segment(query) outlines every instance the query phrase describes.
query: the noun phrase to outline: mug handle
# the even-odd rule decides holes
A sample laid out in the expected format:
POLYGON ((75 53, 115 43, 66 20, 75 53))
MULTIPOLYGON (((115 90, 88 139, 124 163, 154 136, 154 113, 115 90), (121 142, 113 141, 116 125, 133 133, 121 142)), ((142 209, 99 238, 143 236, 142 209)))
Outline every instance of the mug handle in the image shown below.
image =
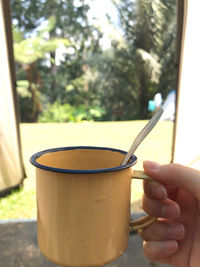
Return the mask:
MULTIPOLYGON (((138 230, 143 228, 146 227, 152 223, 156 220, 156 217, 154 217, 150 215, 147 215, 137 220, 131 221, 129 223, 130 230, 138 230)), ((133 174, 132 179, 137 179, 150 180, 154 180, 146 174, 145 175, 144 171, 136 170, 132 172, 134 173, 133 174)))

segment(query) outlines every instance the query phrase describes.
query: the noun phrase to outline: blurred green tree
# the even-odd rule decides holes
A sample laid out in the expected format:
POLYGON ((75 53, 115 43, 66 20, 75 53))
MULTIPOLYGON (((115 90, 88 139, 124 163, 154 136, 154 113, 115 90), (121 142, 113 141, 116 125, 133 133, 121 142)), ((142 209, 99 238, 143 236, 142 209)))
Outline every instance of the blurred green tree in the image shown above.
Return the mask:
POLYGON ((174 89, 175 83, 175 69, 174 60, 176 36, 176 1, 168 0, 164 1, 160 0, 156 1, 146 0, 138 0, 134 1, 130 0, 112 0, 118 11, 120 24, 124 34, 125 45, 128 49, 130 58, 135 66, 134 71, 132 75, 136 77, 135 83, 137 84, 137 90, 135 87, 137 97, 136 101, 140 118, 147 118, 148 114, 147 108, 148 104, 148 100, 152 98, 158 91, 162 93, 164 97, 170 90, 174 89))
MULTIPOLYGON (((176 1, 172 0, 112 0, 118 12, 119 20, 118 29, 112 22, 111 16, 107 15, 108 27, 112 26, 112 46, 106 50, 101 47, 100 43, 103 33, 99 27, 92 25, 88 18, 89 2, 84 0, 70 0, 66 1, 60 0, 11 0, 15 40, 15 48, 16 54, 18 87, 23 101, 26 97, 27 102, 21 101, 22 107, 31 109, 30 104, 34 111, 32 116, 23 117, 25 121, 36 121, 41 110, 40 122, 46 120, 57 109, 57 113, 70 112, 73 108, 84 111, 89 119, 88 111, 93 107, 103 110, 98 117, 91 119, 106 120, 120 120, 145 119, 149 116, 147 108, 148 102, 159 91, 165 97, 170 90, 174 89, 175 73, 174 59, 176 35, 176 1), (27 79, 31 85, 31 88, 27 87, 27 79), (23 94, 26 89, 30 93, 23 94)), ((63 118, 67 118, 64 113, 63 118)))
POLYGON ((30 121, 37 121, 39 113, 42 109, 42 105, 40 99, 40 89, 42 86, 42 81, 39 68, 38 67, 37 60, 45 58, 46 53, 50 53, 56 50, 61 44, 67 47, 72 46, 72 42, 67 39, 61 38, 53 38, 46 40, 44 34, 49 33, 50 29, 54 26, 55 22, 54 17, 50 17, 47 21, 46 27, 41 31, 36 31, 36 36, 27 38, 26 39, 23 37, 23 33, 19 30, 17 26, 13 27, 14 53, 15 57, 15 61, 22 67, 26 74, 26 78, 28 82, 19 80, 17 83, 18 91, 21 98, 25 98, 20 100, 21 108, 22 120, 26 119, 27 115, 30 121), (28 108, 29 114, 25 115, 27 110, 23 110, 23 107, 28 108), (28 104, 29 105, 25 105, 26 101, 23 100, 27 100, 28 104), (24 93, 26 89, 29 92, 24 93))
MULTIPOLYGON (((11 0, 13 24, 15 25, 14 29, 15 43, 15 54, 16 62, 23 64, 17 66, 18 73, 17 80, 25 80, 25 75, 21 70, 22 65, 31 86, 30 86, 33 108, 33 115, 31 121, 36 121, 41 108, 46 108, 48 102, 60 101, 60 103, 64 103, 68 102, 68 96, 70 85, 75 85, 70 91, 70 96, 73 90, 76 94, 77 84, 81 93, 79 97, 84 104, 85 98, 85 89, 87 89, 87 80, 84 80, 86 69, 85 60, 88 49, 91 53, 100 51, 99 41, 101 34, 99 30, 88 23, 87 13, 90 7, 82 0, 80 0, 76 5, 74 0, 65 1, 55 0, 34 1, 11 0), (62 51, 62 56, 59 60, 56 53, 62 51)), ((74 104, 81 104, 73 100, 74 104)))

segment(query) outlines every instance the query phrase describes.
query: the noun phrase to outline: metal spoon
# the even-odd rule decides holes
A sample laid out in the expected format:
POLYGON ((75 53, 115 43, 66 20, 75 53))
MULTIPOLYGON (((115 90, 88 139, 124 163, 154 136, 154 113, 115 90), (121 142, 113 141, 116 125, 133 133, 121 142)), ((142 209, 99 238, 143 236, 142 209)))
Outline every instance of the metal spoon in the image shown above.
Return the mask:
POLYGON ((154 127, 162 115, 164 111, 163 108, 160 108, 149 121, 146 125, 138 135, 134 141, 132 145, 124 158, 121 164, 119 165, 124 165, 128 162, 130 158, 133 154, 137 148, 144 139, 150 132, 154 127))

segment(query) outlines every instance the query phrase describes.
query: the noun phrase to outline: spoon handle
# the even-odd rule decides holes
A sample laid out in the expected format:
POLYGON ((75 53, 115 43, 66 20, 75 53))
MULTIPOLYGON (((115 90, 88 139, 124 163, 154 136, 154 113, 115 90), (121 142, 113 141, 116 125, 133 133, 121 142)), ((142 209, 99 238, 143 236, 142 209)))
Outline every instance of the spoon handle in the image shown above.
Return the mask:
POLYGON ((149 133, 154 127, 160 118, 163 113, 163 108, 160 108, 149 121, 141 131, 136 138, 133 143, 123 160, 121 164, 121 165, 125 165, 133 154, 139 145, 149 133))

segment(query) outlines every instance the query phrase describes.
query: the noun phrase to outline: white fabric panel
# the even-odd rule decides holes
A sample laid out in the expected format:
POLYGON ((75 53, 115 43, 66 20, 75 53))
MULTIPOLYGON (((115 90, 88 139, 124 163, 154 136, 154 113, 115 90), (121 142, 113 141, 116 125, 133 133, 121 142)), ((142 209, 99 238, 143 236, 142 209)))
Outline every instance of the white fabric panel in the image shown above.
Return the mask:
POLYGON ((6 42, 6 38, 5 23, 4 19, 2 1, 0 1, 0 34, 1 38, 0 45, 0 100, 0 191, 17 185, 21 182, 24 174, 23 171, 23 167, 20 160, 19 143, 18 141, 16 120, 14 106, 14 101, 12 92, 11 73, 9 64, 8 53, 6 42))
POLYGON ((174 162, 178 162, 184 164, 194 166, 200 169, 200 65, 200 55, 199 51, 200 47, 200 36, 199 32, 200 18, 199 14, 200 6, 200 1, 193 0, 187 1, 185 0, 186 11, 184 15, 184 32, 182 44, 181 59, 180 77, 179 81, 177 111, 177 121, 175 139, 174 162))

